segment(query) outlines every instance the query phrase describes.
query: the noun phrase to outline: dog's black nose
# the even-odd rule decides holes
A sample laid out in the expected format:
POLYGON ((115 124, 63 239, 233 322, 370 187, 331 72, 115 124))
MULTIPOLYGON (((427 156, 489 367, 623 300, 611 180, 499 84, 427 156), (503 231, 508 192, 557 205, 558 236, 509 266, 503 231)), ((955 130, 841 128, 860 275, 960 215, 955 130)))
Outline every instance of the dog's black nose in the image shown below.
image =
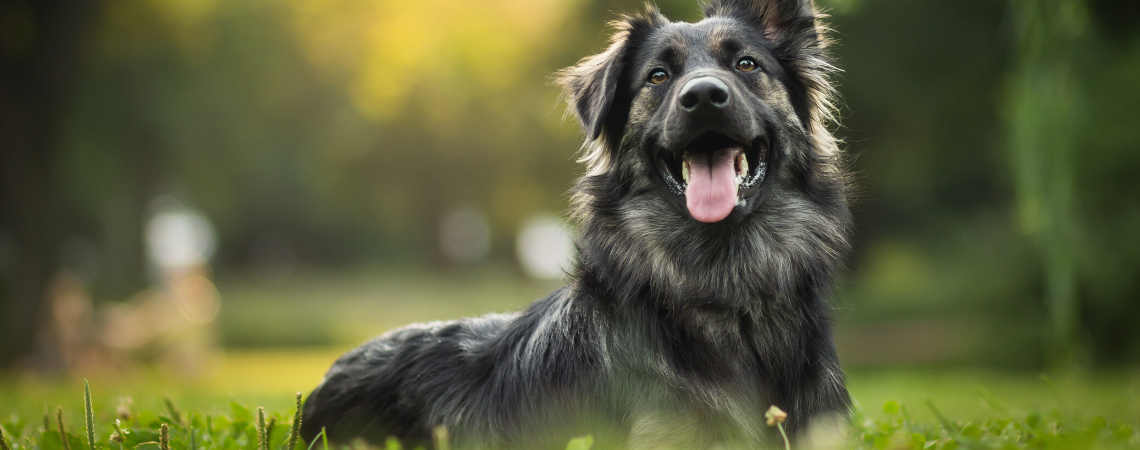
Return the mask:
POLYGON ((690 80, 682 87, 679 97, 680 106, 686 111, 692 113, 704 112, 708 110, 717 110, 725 108, 729 103, 730 98, 728 88, 724 82, 713 76, 702 76, 690 80))

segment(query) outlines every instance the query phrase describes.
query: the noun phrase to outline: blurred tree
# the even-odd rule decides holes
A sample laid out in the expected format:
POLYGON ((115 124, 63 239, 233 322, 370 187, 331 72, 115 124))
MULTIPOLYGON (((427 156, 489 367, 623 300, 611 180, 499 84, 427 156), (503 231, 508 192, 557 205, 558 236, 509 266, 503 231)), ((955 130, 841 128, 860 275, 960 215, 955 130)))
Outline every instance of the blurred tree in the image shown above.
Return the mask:
POLYGON ((1010 88, 1009 117, 1019 220, 1022 231, 1032 237, 1044 261, 1045 299, 1050 319, 1051 360, 1054 365, 1067 366, 1073 363, 1077 349, 1079 314, 1075 259, 1079 225, 1074 214, 1074 148, 1081 95, 1078 90, 1073 67, 1073 53, 1076 41, 1086 30, 1088 13, 1082 0, 1010 0, 1017 42, 1017 64, 1010 88))
POLYGON ((81 74, 81 48, 101 2, 89 0, 5 0, 0 3, 0 209, 0 226, 11 231, 14 243, 15 269, 0 293, 0 366, 8 365, 31 347, 37 325, 41 322, 43 299, 47 282, 55 269, 62 214, 57 190, 61 124, 73 100, 74 87, 81 74))
MULTIPOLYGON (((581 169, 572 157, 582 138, 575 122, 563 120, 556 87, 545 84, 551 73, 606 47, 606 21, 641 8, 642 0, 490 0, 485 2, 376 0, 119 0, 103 4, 0 0, 0 55, 3 59, 0 135, 0 284, 4 284, 1 347, 26 348, 42 284, 56 262, 59 238, 84 237, 98 251, 99 273, 93 284, 95 301, 122 300, 147 282, 141 232, 152 199, 169 194, 203 212, 219 233, 216 268, 222 277, 243 272, 266 241, 304 266, 328 267, 374 261, 423 264, 446 261, 435 242, 441 217, 459 204, 486 215, 492 262, 511 265, 517 228, 532 213, 564 210, 565 192, 581 169), (5 235, 14 236, 20 261, 4 265, 5 235), (95 33, 84 35, 80 23, 93 20, 95 33)), ((987 341, 993 357, 970 360, 1026 367, 1042 365, 1041 331, 1055 322, 1058 338, 1083 329, 1099 362, 1140 360, 1140 333, 1132 322, 1140 308, 1140 192, 1139 109, 1140 42, 1135 0, 1087 0, 1096 18, 1089 22, 1078 0, 965 0, 939 3, 903 0, 819 0, 833 15, 847 120, 839 132, 847 140, 863 195, 856 209, 859 234, 850 280, 839 287, 850 320, 897 321, 933 316, 962 320, 971 335, 997 330, 987 341), (1073 37, 1073 23, 1087 27, 1073 37)), ((660 8, 675 21, 700 18, 695 0, 659 0, 660 8)))

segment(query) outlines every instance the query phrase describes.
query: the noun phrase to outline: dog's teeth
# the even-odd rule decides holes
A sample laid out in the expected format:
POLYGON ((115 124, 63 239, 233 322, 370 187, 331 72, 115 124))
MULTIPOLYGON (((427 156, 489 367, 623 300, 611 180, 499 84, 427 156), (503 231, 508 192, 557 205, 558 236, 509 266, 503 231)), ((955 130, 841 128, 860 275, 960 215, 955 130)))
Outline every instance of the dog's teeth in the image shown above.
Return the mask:
POLYGON ((685 159, 682 164, 682 177, 685 183, 687 184, 689 180, 689 163, 687 159, 685 159))
POLYGON ((738 186, 744 181, 747 176, 749 172, 749 168, 747 159, 743 152, 737 155, 736 159, 737 159, 736 163, 737 171, 736 183, 738 186))

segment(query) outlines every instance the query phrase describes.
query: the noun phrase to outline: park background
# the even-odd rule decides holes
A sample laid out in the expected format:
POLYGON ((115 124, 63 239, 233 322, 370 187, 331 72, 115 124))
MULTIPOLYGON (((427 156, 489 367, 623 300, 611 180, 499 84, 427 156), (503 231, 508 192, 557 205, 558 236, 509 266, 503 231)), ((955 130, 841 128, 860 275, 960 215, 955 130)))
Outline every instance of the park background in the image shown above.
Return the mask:
MULTIPOLYGON (((564 222, 568 190, 583 168, 575 161, 582 134, 550 83, 552 73, 606 46, 606 21, 643 7, 634 0, 282 0, 2 0, 0 15, 0 413, 41 414, 46 406, 80 403, 81 378, 91 379, 97 405, 126 401, 154 408, 166 394, 187 407, 214 408, 225 398, 287 410, 294 391, 309 391, 338 354, 379 333, 410 322, 516 310, 556 288, 573 224, 564 222)), ((994 415, 1000 406, 1088 411, 1140 426, 1140 24, 1140 3, 1130 0, 822 0, 836 37, 843 138, 857 185, 855 248, 835 288, 837 342, 855 399, 871 411, 890 399, 921 409, 927 399, 959 417, 994 415)), ((657 4, 672 19, 699 19, 695 1, 665 0, 657 4)))

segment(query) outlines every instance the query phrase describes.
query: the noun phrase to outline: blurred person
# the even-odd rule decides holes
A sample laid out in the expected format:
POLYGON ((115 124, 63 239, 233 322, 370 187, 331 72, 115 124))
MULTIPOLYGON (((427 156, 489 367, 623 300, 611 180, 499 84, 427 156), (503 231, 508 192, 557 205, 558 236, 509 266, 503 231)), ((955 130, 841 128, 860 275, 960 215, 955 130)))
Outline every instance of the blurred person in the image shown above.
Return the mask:
POLYGON ((217 292, 205 267, 192 271, 181 271, 168 274, 160 286, 136 294, 129 302, 106 308, 101 331, 102 341, 114 352, 121 362, 155 362, 177 375, 189 378, 196 378, 206 374, 218 350, 218 332, 214 322, 220 307, 220 300, 217 292))
POLYGON ((68 371, 93 369, 103 365, 106 355, 99 339, 94 320, 94 308, 87 285, 80 276, 69 270, 61 270, 50 281, 47 289, 45 302, 49 310, 48 323, 40 331, 37 341, 37 367, 51 371, 68 371))
POLYGON ((153 215, 146 228, 147 253, 157 273, 157 286, 140 292, 125 304, 116 305, 105 310, 101 334, 103 342, 116 353, 120 361, 136 361, 155 362, 181 377, 196 378, 206 374, 218 350, 219 334, 215 321, 220 309, 220 297, 211 279, 209 263, 215 244, 212 227, 204 216, 168 197, 160 197, 155 202, 153 215))

